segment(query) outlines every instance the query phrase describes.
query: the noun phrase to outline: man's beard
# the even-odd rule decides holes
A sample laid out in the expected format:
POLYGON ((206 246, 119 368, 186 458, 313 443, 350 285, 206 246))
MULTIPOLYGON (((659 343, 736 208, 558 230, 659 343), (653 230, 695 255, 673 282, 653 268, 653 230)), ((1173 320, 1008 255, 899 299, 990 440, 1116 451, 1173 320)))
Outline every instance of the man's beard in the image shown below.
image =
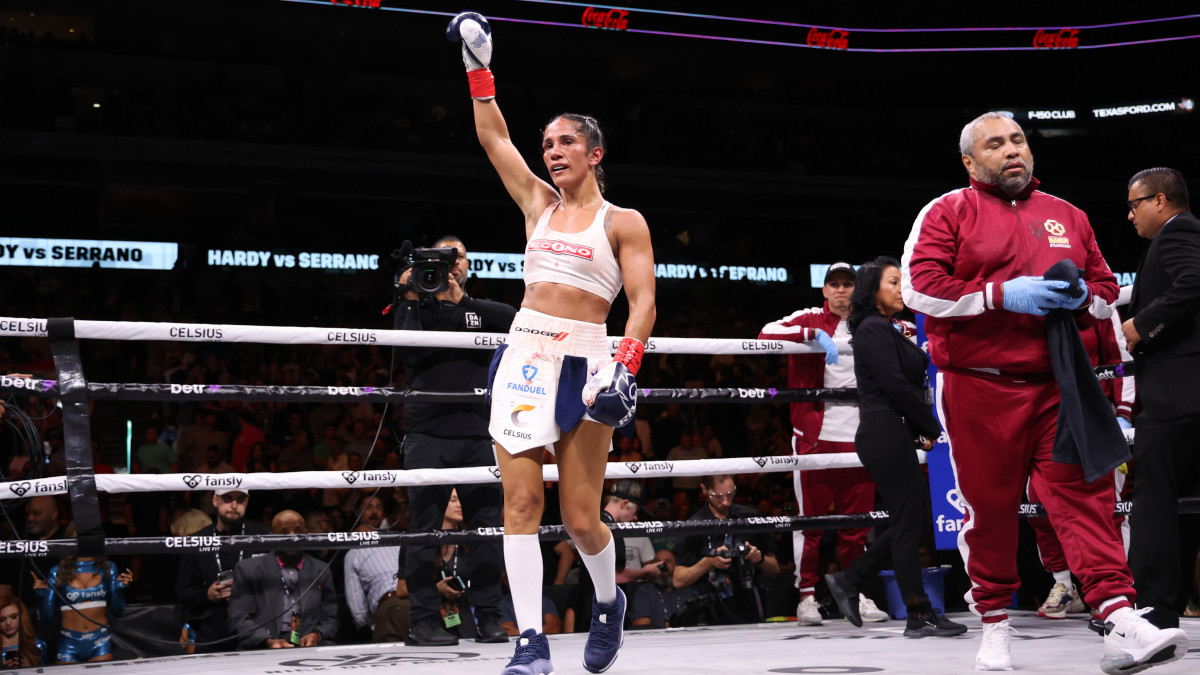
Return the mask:
POLYGON ((293 551, 291 552, 277 552, 277 556, 287 565, 293 567, 297 566, 303 557, 303 551, 293 551))
POLYGON ((219 512, 218 514, 218 518, 226 530, 236 530, 240 529, 244 521, 244 514, 231 520, 219 512))
POLYGON ((1005 174, 1003 167, 994 172, 987 168, 980 166, 981 182, 995 184, 1007 195, 1013 196, 1023 191, 1032 179, 1034 163, 1031 157, 1027 164, 1023 160, 1019 160, 1021 164, 1025 165, 1026 171, 1018 176, 1009 176, 1005 174))

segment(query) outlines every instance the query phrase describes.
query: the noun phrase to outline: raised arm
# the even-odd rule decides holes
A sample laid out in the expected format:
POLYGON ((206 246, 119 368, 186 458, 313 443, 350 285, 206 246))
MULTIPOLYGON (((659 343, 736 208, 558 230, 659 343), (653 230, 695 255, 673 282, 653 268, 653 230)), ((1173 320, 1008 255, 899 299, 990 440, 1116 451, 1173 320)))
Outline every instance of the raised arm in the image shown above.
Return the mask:
POLYGON ((473 104, 477 135, 480 142, 510 195, 525 215, 527 235, 531 232, 541 212, 548 206, 558 200, 557 192, 534 174, 511 140, 506 123, 496 103, 494 79, 489 67, 492 53, 491 28, 484 16, 472 12, 465 12, 454 17, 446 29, 447 39, 461 42, 463 62, 466 68, 473 104))
POLYGON ((551 204, 559 200, 558 193, 547 183, 536 176, 512 142, 504 119, 494 99, 483 101, 476 99, 473 104, 478 138, 509 194, 525 216, 527 238, 542 212, 551 204))

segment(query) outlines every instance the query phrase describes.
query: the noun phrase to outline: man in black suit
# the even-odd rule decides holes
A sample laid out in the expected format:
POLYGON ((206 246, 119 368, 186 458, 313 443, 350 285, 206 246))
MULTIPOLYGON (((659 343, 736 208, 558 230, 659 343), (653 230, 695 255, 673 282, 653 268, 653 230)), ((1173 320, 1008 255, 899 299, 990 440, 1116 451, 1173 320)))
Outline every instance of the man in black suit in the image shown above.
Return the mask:
MULTIPOLYGON (((327 564, 298 550, 293 550, 245 559, 236 566, 228 613, 229 629, 236 636, 240 649, 309 647, 325 642, 338 631, 338 609, 334 581, 327 564)), ((271 534, 306 534, 305 520, 296 511, 285 510, 276 515, 272 522, 271 534)))
MULTIPOLYGON (((235 650, 237 646, 228 627, 227 614, 233 587, 233 573, 236 566, 245 556, 242 551, 224 550, 225 551, 196 553, 180 557, 175 597, 184 607, 188 623, 196 632, 196 653, 206 653, 235 650)), ((236 489, 216 490, 211 499, 216 515, 215 523, 196 532, 190 536, 201 537, 217 535, 265 534, 270 531, 264 524, 244 520, 249 498, 248 491, 236 489)))
POLYGON ((1176 506, 1181 486, 1186 488, 1200 465, 1200 389, 1193 384, 1200 375, 1200 221, 1190 213, 1186 185, 1181 172, 1168 168, 1151 168, 1135 174, 1128 183, 1129 217, 1139 235, 1152 241, 1140 265, 1132 294, 1129 319, 1122 324, 1128 347, 1137 362, 1138 398, 1142 410, 1136 418, 1136 476, 1131 519, 1130 565, 1134 576, 1139 606, 1155 608, 1146 618, 1159 627, 1178 627, 1179 621, 1180 537, 1176 506))

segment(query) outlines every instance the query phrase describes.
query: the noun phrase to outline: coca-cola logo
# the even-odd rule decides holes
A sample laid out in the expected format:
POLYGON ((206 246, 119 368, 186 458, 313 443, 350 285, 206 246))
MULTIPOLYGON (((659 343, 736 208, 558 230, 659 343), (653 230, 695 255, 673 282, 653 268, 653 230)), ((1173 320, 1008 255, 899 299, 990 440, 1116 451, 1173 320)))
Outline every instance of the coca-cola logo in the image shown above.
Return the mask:
POLYGON ((1035 34, 1033 40, 1033 46, 1037 49, 1074 49, 1078 47, 1079 41, 1079 29, 1064 28, 1057 31, 1048 31, 1039 29, 1035 34))
POLYGON ((589 6, 583 11, 582 22, 585 26, 590 26, 605 29, 624 31, 628 30, 628 23, 629 11, 615 8, 604 10, 598 10, 589 6))
POLYGON ((841 50, 847 50, 849 33, 848 31, 838 29, 822 30, 816 27, 812 27, 807 35, 807 44, 814 47, 841 50))

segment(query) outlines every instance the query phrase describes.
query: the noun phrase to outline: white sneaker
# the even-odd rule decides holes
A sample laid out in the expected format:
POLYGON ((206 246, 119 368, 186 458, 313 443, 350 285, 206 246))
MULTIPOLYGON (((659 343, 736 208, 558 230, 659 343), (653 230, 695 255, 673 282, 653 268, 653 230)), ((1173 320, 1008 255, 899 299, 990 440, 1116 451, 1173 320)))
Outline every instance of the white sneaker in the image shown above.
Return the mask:
POLYGON ((887 621, 889 617, 887 613, 879 609, 875 603, 864 595, 860 595, 859 604, 859 608, 860 616, 863 622, 880 622, 887 621))
POLYGON ((981 646, 977 654, 975 668, 977 670, 997 670, 1012 671, 1012 666, 1009 642, 1011 633, 1016 632, 1011 627, 1009 619, 996 622, 983 624, 983 633, 981 646))
POLYGON ((1081 613, 1087 611, 1087 607, 1082 600, 1077 587, 1072 583, 1070 587, 1061 583, 1056 583, 1050 591, 1046 600, 1038 609, 1038 616, 1042 618, 1057 619, 1064 619, 1068 613, 1081 613))
POLYGON ((1184 631, 1177 628, 1159 629, 1142 616, 1153 608, 1136 609, 1122 608, 1111 613, 1105 623, 1104 654, 1100 666, 1102 671, 1111 675, 1118 674, 1123 675, 1140 672, 1153 666, 1169 663, 1182 658, 1188 652, 1188 639, 1184 631))
POLYGON ((819 610, 819 606, 813 595, 805 596, 797 608, 797 613, 798 625, 805 626, 814 626, 823 624, 823 620, 819 610))

